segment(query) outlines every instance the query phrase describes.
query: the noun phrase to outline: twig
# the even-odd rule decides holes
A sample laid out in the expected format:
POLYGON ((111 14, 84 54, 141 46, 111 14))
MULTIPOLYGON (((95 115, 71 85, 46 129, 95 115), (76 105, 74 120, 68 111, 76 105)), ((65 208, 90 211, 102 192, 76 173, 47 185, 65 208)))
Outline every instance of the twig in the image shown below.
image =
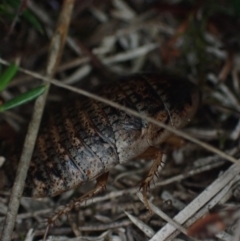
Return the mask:
MULTIPOLYGON (((41 9, 42 8, 33 1, 29 1, 28 5, 29 9, 31 9, 34 13, 46 26, 46 28, 48 35, 52 35, 53 31, 53 28, 54 24, 52 20, 48 15, 45 10, 41 9)), ((78 55, 81 56, 82 51, 81 50, 78 45, 77 45, 72 37, 68 36, 67 39, 67 43, 70 48, 78 55)))
MULTIPOLYGON (((240 168, 238 165, 234 164, 222 175, 218 178, 209 186, 196 198, 187 206, 179 213, 173 218, 180 224, 188 223, 186 225, 188 226, 194 222, 198 218, 204 215, 208 211, 210 207, 212 207, 218 203, 219 203, 221 199, 225 196, 227 192, 229 192, 233 181, 240 172, 240 168)), ((172 226, 168 222, 162 229, 158 231, 150 241, 165 240, 171 240, 179 233, 176 228, 172 226)))
POLYGON ((129 212, 125 211, 124 211, 125 213, 132 222, 134 224, 141 230, 142 230, 143 234, 144 232, 146 236, 150 238, 154 235, 154 230, 143 222, 143 221, 136 217, 130 214, 129 212))
MULTIPOLYGON (((158 215, 163 219, 169 223, 167 224, 169 224, 176 228, 180 231, 185 234, 187 234, 187 230, 182 226, 175 220, 171 218, 161 210, 157 207, 150 202, 152 201, 148 201, 151 209, 152 209, 152 211, 158 215)), ((144 202, 143 199, 143 195, 140 193, 137 194, 137 195, 142 202, 144 202)), ((160 239, 158 240, 162 240, 164 239, 160 239)))
MULTIPOLYGON (((50 83, 47 84, 47 89, 44 94, 37 99, 35 103, 31 122, 30 122, 24 144, 22 153, 18 167, 15 179, 10 198, 7 215, 6 216, 3 232, 1 239, 3 241, 10 241, 14 226, 15 221, 19 206, 20 200, 23 190, 27 173, 31 159, 32 154, 39 127, 47 96, 50 85, 50 83)), ((49 49, 49 54, 47 63, 46 76, 47 78, 51 78, 54 74, 60 59, 62 51, 64 46, 70 20, 70 18, 74 2, 74 0, 65 0, 63 3, 61 12, 58 21, 56 30, 52 38, 51 43, 49 49)))
POLYGON ((11 25, 7 34, 5 38, 5 42, 6 41, 10 38, 9 37, 12 33, 15 27, 20 15, 22 14, 23 10, 25 10, 25 9, 27 5, 28 0, 21 0, 21 2, 20 2, 17 10, 11 25))

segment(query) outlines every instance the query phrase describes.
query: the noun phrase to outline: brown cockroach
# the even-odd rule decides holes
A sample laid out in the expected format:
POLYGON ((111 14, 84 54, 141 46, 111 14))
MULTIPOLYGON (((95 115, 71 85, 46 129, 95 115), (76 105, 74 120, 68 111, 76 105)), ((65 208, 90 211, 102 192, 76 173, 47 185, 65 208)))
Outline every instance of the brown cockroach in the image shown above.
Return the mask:
MULTIPOLYGON (((106 184, 108 172, 117 164, 123 164, 137 157, 152 147, 158 148, 172 133, 143 119, 131 116, 123 111, 101 102, 85 98, 87 99, 76 99, 73 103, 63 105, 56 114, 51 114, 47 120, 43 123, 38 136, 30 167, 28 173, 24 195, 37 198, 57 195, 74 188, 88 181, 97 179, 97 184, 95 188, 64 208, 50 219, 50 223, 54 222, 58 217, 67 212, 72 208, 102 190, 106 184)), ((177 129, 185 126, 190 120, 196 111, 199 100, 199 94, 195 85, 183 79, 169 76, 152 74, 140 74, 131 76, 111 85, 99 89, 98 95, 132 109, 143 115, 151 117, 177 129)), ((161 163, 161 155, 159 154, 142 183, 142 188, 145 199, 145 204, 149 209, 146 196, 146 189, 161 163)))

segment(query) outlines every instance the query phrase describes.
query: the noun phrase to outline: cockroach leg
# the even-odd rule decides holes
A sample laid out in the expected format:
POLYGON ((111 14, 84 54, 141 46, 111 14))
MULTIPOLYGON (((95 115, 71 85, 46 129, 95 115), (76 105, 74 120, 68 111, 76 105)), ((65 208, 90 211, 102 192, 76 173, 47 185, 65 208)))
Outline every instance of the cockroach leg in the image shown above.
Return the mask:
POLYGON ((142 193, 143 197, 143 201, 145 206, 149 211, 151 214, 152 212, 152 208, 151 210, 150 206, 148 202, 147 195, 147 190, 149 187, 152 180, 154 176, 155 175, 156 175, 158 171, 158 167, 163 163, 162 160, 162 153, 159 151, 156 156, 152 165, 149 171, 148 172, 147 177, 142 181, 141 188, 142 193))
POLYGON ((55 223, 57 219, 61 217, 61 216, 70 212, 74 207, 78 206, 85 201, 86 201, 94 196, 106 188, 108 177, 109 172, 106 172, 101 175, 96 179, 97 181, 95 188, 86 193, 77 199, 73 201, 54 214, 53 216, 48 219, 48 223, 44 236, 43 241, 45 241, 50 227, 51 226, 55 223))

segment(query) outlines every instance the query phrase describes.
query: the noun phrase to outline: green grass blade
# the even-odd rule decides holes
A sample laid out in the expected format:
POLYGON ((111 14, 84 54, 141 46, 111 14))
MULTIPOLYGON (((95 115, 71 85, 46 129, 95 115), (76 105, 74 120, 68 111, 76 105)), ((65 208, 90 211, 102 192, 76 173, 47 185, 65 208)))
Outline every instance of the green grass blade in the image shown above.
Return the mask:
POLYGON ((234 0, 233 3, 235 10, 239 18, 240 14, 240 1, 238 0, 234 0))
MULTIPOLYGON (((20 18, 22 15, 23 19, 24 19, 33 27, 42 34, 44 33, 43 27, 38 19, 31 10, 28 9, 27 6, 21 6, 21 2, 18 0, 10 0, 6 1, 1 4, 0 5, 0 15, 6 15, 4 16, 11 18, 9 19, 14 19, 14 18, 16 15, 17 14, 20 18), (14 12, 16 13, 11 13, 14 12)), ((1 3, 1 0, 0 1, 1 3)))
POLYGON ((4 111, 15 107, 21 105, 34 99, 43 93, 46 89, 46 85, 42 85, 20 95, 6 102, 2 105, 0 107, 0 112, 2 112, 4 111))
POLYGON ((27 20, 34 28, 42 34, 44 33, 44 31, 41 24, 38 19, 30 10, 26 9, 22 14, 23 18, 27 20))
POLYGON ((18 70, 18 66, 14 64, 11 64, 3 73, 0 77, 0 92, 4 89, 5 89, 8 84, 13 78, 17 72, 18 70))

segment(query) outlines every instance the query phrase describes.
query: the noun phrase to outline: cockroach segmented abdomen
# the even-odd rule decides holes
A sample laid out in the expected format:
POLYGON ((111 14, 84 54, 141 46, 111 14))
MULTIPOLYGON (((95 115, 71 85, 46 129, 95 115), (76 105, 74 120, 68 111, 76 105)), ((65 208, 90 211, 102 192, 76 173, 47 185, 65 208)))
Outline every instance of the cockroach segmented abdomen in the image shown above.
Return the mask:
MULTIPOLYGON (((164 129, 150 123, 143 119, 132 116, 123 111, 101 102, 86 98, 84 99, 79 98, 72 103, 64 105, 54 114, 49 115, 49 119, 42 123, 26 181, 25 195, 36 197, 54 196, 84 183, 87 181, 92 180, 107 172, 118 163, 122 164, 137 157, 152 146, 158 147, 165 139, 169 137, 170 133, 164 129)), ((103 97, 136 111, 142 115, 151 117, 174 128, 180 128, 186 125, 194 114, 197 108, 199 100, 199 95, 195 86, 188 81, 173 77, 150 74, 140 74, 131 76, 113 84, 102 87, 97 94, 103 97)))

